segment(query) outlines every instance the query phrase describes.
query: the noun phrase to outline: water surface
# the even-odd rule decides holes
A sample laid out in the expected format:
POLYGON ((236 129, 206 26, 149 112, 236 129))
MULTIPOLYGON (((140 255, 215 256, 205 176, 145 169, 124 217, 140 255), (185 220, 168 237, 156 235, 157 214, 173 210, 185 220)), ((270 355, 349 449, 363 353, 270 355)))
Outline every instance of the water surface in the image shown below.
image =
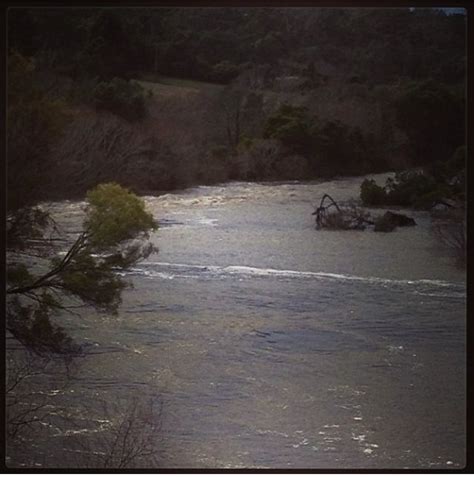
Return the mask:
MULTIPOLYGON (((202 187, 145 199, 161 226, 153 238, 160 251, 127 273, 135 288, 126 292, 118 318, 89 313, 80 320, 75 317, 62 318, 88 352, 71 383, 74 395, 58 397, 57 403, 71 407, 94 394, 112 399, 148 394, 163 403, 159 462, 167 468, 459 468, 465 465, 465 274, 454 266, 454 260, 431 233, 428 213, 404 210, 419 224, 386 234, 369 231, 315 231, 312 212, 325 192, 341 203, 357 199, 362 178, 348 178, 324 183, 230 184, 202 187)), ((47 457, 40 444, 41 466, 68 466, 70 447, 63 443, 64 433, 58 433, 47 457)), ((60 221, 72 229, 80 227, 81 203, 54 204, 60 221)))

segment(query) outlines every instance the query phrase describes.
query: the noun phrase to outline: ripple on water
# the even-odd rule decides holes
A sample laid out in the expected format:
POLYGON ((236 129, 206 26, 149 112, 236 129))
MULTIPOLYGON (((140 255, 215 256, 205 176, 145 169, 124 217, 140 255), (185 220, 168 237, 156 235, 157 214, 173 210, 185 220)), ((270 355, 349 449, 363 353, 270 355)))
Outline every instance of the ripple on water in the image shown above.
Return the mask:
MULTIPOLYGON (((416 213, 417 227, 383 235, 367 232, 315 232, 311 213, 325 191, 341 203, 358 197, 362 177, 321 183, 263 184, 238 183, 197 188, 145 199, 162 228, 152 237, 160 249, 157 262, 151 257, 127 273, 136 286, 132 294, 125 293, 120 315, 113 324, 85 317, 95 334, 89 349, 96 354, 84 361, 83 379, 76 380, 73 394, 51 396, 67 404, 82 400, 87 393, 104 392, 111 396, 141 396, 151 377, 157 381, 156 395, 164 401, 165 444, 176 454, 172 465, 227 467, 363 467, 457 467, 463 458, 464 407, 463 371, 465 289, 462 276, 433 250, 427 217, 416 213)), ((84 203, 65 203, 52 205, 68 231, 80 229, 84 203)))
POLYGON ((379 348, 375 344, 353 334, 344 332, 326 330, 305 328, 306 329, 289 329, 284 331, 267 329, 254 331, 255 347, 269 349, 279 353, 290 353, 294 352, 303 353, 330 353, 353 350, 373 351, 379 348))

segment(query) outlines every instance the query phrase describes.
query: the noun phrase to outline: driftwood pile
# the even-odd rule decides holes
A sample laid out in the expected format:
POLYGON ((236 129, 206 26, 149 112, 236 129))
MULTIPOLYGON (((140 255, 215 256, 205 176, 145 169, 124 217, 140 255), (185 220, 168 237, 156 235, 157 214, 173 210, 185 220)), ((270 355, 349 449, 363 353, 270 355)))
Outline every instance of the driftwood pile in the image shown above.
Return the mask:
POLYGON ((417 224, 414 219, 405 215, 388 211, 383 215, 372 220, 369 212, 366 211, 353 205, 342 207, 328 194, 324 194, 321 200, 320 204, 312 214, 316 216, 316 229, 320 229, 324 228, 332 230, 364 230, 369 226, 373 226, 373 231, 388 232, 392 231, 399 226, 412 226, 417 224))

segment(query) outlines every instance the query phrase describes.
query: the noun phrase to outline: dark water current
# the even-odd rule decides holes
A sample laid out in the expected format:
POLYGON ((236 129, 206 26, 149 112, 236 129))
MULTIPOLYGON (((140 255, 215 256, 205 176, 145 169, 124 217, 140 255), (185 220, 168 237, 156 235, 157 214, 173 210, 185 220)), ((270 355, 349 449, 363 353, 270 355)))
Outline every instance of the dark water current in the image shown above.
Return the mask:
MULTIPOLYGON (((459 468, 465 464, 465 277, 431 231, 428 213, 409 210, 419 225, 385 234, 368 231, 316 231, 311 213, 325 191, 341 202, 357 198, 361 177, 322 183, 250 184, 234 183, 145 198, 161 226, 153 239, 161 250, 127 273, 135 288, 126 292, 118 318, 88 314, 81 319, 67 316, 63 319, 88 352, 71 381, 68 393, 59 393, 56 403, 70 410, 95 394, 112 401, 131 396, 148 396, 163 403, 159 441, 159 460, 161 467, 270 468, 459 468)), ((74 466, 63 425, 46 444, 36 440, 36 450, 28 452, 38 466, 61 467, 74 466)), ((54 204, 60 222, 73 229, 80 227, 81 203, 54 204)))

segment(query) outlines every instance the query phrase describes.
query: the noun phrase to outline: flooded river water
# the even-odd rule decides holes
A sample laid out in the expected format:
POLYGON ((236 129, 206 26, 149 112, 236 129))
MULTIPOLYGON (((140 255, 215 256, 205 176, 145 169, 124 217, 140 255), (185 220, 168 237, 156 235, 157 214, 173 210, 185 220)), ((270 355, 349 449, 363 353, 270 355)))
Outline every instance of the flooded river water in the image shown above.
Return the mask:
MULTIPOLYGON (((126 291, 118 317, 86 313, 80 318, 65 315, 64 322, 87 352, 70 381, 67 395, 59 393, 54 404, 71 409, 94 394, 112 401, 131 396, 147 396, 162 403, 159 436, 159 465, 168 468, 299 468, 322 469, 367 468, 459 468, 465 464, 465 277, 431 231, 429 213, 409 210, 418 225, 383 234, 370 231, 316 231, 312 212, 325 192, 340 202, 357 199, 362 178, 347 178, 331 182, 267 184, 234 183, 202 187, 145 199, 160 226, 153 238, 160 251, 127 273, 135 288, 126 291)), ((27 452, 45 467, 74 467, 63 431, 27 452)), ((68 202, 54 205, 61 222, 79 228, 82 204, 68 202)), ((17 466, 28 459, 16 454, 17 466)))

